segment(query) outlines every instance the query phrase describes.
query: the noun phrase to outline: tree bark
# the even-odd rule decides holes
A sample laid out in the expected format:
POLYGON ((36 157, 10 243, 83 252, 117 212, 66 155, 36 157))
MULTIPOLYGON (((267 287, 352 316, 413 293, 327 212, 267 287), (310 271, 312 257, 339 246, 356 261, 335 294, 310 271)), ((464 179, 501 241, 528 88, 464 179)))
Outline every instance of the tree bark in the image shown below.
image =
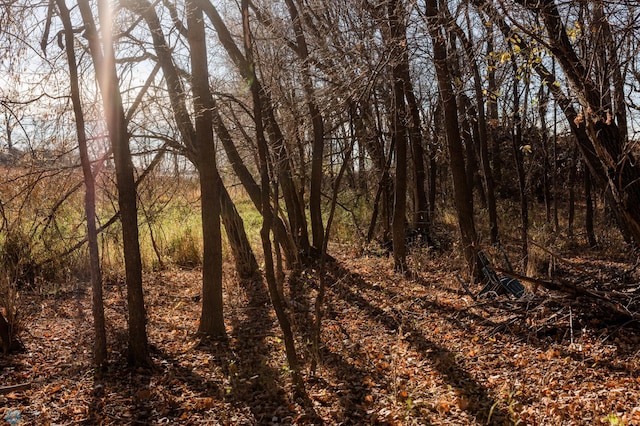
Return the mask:
POLYGON ((474 222, 472 198, 465 171, 464 157, 459 128, 458 117, 458 110, 449 70, 447 66, 447 52, 445 39, 442 33, 442 25, 438 18, 438 11, 437 0, 426 0, 426 8, 427 24, 433 47, 434 57, 434 62, 440 95, 444 106, 445 126, 450 163, 454 186, 454 198, 457 214, 463 252, 470 274, 476 276, 477 250, 477 236, 474 222))
MULTIPOLYGON (((493 245, 499 242, 499 235, 497 211, 497 206, 495 194, 495 184, 489 156, 489 149, 490 137, 485 109, 485 102, 482 84, 482 79, 473 49, 471 29, 467 37, 460 27, 456 25, 455 30, 462 43, 467 61, 473 75, 473 80, 476 108, 474 116, 477 117, 476 125, 478 134, 477 140, 479 156, 485 189, 490 231, 490 240, 493 245)), ((497 119, 497 108, 495 114, 497 119)))
POLYGON ((406 204, 407 182, 407 141, 405 91, 405 73, 402 69, 402 60, 403 54, 400 49, 402 40, 407 37, 400 20, 404 18, 401 14, 402 0, 394 0, 388 4, 389 25, 391 37, 389 41, 393 46, 391 55, 392 59, 393 97, 391 132, 392 143, 395 147, 396 158, 395 165, 395 195, 392 225, 394 266, 396 271, 407 272, 406 255, 406 204))
POLYGON ((213 136, 213 121, 212 117, 213 99, 209 88, 206 44, 202 9, 192 1, 187 0, 186 5, 187 24, 188 28, 187 34, 190 50, 190 57, 192 72, 192 86, 195 121, 195 141, 201 193, 201 209, 203 236, 203 257, 202 280, 203 289, 202 308, 198 333, 203 336, 215 338, 226 338, 224 322, 222 288, 222 247, 220 221, 220 204, 222 184, 217 169, 215 148, 213 136))
POLYGON ((546 222, 551 224, 551 195, 549 177, 549 152, 548 148, 549 140, 549 135, 546 117, 549 99, 547 93, 545 93, 545 85, 540 85, 538 94, 539 104, 538 102, 540 121, 542 144, 542 180, 546 222))
POLYGON ((379 216, 382 227, 382 241, 388 241, 390 233, 389 230, 389 198, 392 191, 393 181, 389 172, 391 164, 391 152, 393 152, 393 142, 389 156, 385 155, 385 148, 380 135, 379 127, 374 118, 369 104, 364 102, 359 104, 358 111, 359 109, 358 117, 355 121, 355 133, 360 144, 364 147, 371 157, 374 169, 377 173, 379 177, 379 182, 376 186, 376 193, 372 209, 372 213, 366 239, 370 243, 374 237, 379 216), (371 128, 376 129, 371 132, 371 128))
POLYGON ((518 181, 520 204, 521 228, 520 226, 521 242, 521 256, 523 264, 523 269, 526 270, 528 261, 528 229, 529 225, 528 210, 528 204, 526 188, 526 178, 524 166, 524 157, 522 151, 523 144, 522 133, 522 120, 519 112, 521 107, 520 103, 519 88, 519 80, 517 77, 518 67, 515 59, 512 59, 513 77, 513 117, 512 146, 518 181))
POLYGON ((578 166, 579 162, 578 157, 578 150, 575 146, 572 153, 571 167, 567 184, 569 188, 568 224, 567 229, 567 233, 569 236, 573 236, 573 230, 575 218, 575 184, 578 166))
POLYGON ((259 267, 244 228, 244 223, 221 179, 220 178, 221 206, 221 216, 226 232, 229 243, 236 265, 236 270, 240 278, 245 279, 259 276, 259 267))
POLYGON ((305 93, 307 106, 311 120, 313 131, 309 207, 312 231, 313 245, 319 256, 323 245, 324 229, 321 206, 324 146, 324 120, 316 102, 310 68, 308 48, 301 21, 297 8, 292 0, 285 0, 291 18, 294 31, 296 37, 297 53, 301 60, 303 85, 305 93))
MULTIPOLYGON (((588 67, 581 61, 573 47, 554 0, 533 1, 529 0, 517 0, 522 4, 542 17, 547 33, 550 50, 561 66, 567 78, 571 83, 584 109, 584 114, 576 126, 585 128, 590 144, 594 150, 593 155, 582 150, 591 170, 599 179, 607 183, 614 201, 614 207, 625 228, 636 244, 640 244, 640 166, 624 138, 627 130, 620 130, 621 123, 616 123, 602 101, 598 86, 590 77, 588 67)), ((617 61, 615 48, 608 53, 612 64, 617 61)))
POLYGON ((594 247, 597 245, 597 241, 594 230, 594 212, 592 194, 592 182, 591 175, 588 169, 585 169, 584 174, 584 179, 585 201, 586 206, 585 215, 585 227, 587 236, 587 240, 589 247, 594 247))
POLYGON ((92 293, 92 310, 94 325, 94 361, 97 367, 101 368, 107 361, 107 348, 103 299, 103 292, 96 221, 95 181, 88 152, 84 115, 81 102, 77 64, 74 45, 74 34, 69 12, 64 0, 57 0, 57 5, 64 28, 65 42, 65 48, 70 76, 71 95, 75 119, 76 131, 85 187, 85 212, 87 224, 87 235, 92 293))
MULTIPOLYGON (((229 162, 249 196, 257 210, 262 213, 261 193, 262 191, 260 186, 256 181, 242 159, 224 122, 220 113, 217 103, 214 103, 213 114, 213 124, 220 141, 221 141, 229 162)), ((299 261, 297 257, 295 244, 292 237, 288 232, 284 223, 280 217, 276 216, 272 213, 274 222, 273 227, 273 231, 282 246, 287 265, 294 267, 299 261)), ((268 208, 272 209, 270 203, 268 208)))
POLYGON ((138 232, 137 207, 137 197, 127 127, 115 64, 115 58, 111 33, 112 21, 106 8, 111 6, 106 2, 100 2, 99 17, 101 25, 101 37, 99 36, 88 0, 80 0, 78 3, 85 26, 85 35, 89 42, 89 47, 102 96, 106 121, 111 141, 116 172, 116 182, 118 189, 118 204, 121 216, 127 295, 129 336, 128 345, 128 360, 131 365, 148 366, 152 363, 149 356, 146 329, 146 315, 142 285, 142 268, 138 232))
POLYGON ((487 163, 493 164, 491 168, 495 183, 494 190, 498 190, 502 181, 502 158, 499 140, 499 115, 497 99, 497 94, 498 90, 496 78, 496 62, 492 55, 494 49, 493 44, 493 27, 491 26, 488 31, 487 40, 487 55, 488 59, 487 68, 487 91, 488 95, 487 99, 488 121, 488 147, 490 144, 490 154, 487 155, 487 163))
POLYGON ((8 323, 0 311, 0 341, 2 344, 2 350, 4 354, 8 354, 12 346, 12 341, 9 324, 8 323))
POLYGON ((212 23, 221 43, 234 64, 245 81, 249 82, 257 90, 261 113, 261 119, 265 121, 261 125, 265 133, 269 135, 271 148, 277 163, 270 165, 276 168, 286 206, 292 236, 300 252, 306 255, 309 254, 310 246, 305 215, 292 174, 292 169, 284 141, 284 137, 276 119, 272 100, 261 84, 253 64, 244 56, 236 44, 229 30, 217 11, 216 7, 208 0, 194 0, 200 6, 212 23))
MULTIPOLYGON (((136 13, 140 14, 146 22, 150 30, 155 50, 166 81, 170 102, 177 126, 185 146, 184 150, 192 163, 199 169, 198 149, 196 145, 196 131, 191 121, 187 107, 184 89, 163 34, 159 19, 155 11, 149 2, 145 0, 122 1, 123 6, 127 7, 136 13)), ((220 190, 221 213, 227 235, 232 244, 232 251, 236 264, 236 269, 241 277, 253 275, 257 270, 257 263, 243 226, 242 221, 220 178, 216 177, 222 186, 220 190)), ((216 103, 211 99, 212 106, 211 110, 213 126, 224 146, 231 163, 254 203, 259 203, 259 188, 244 165, 222 120, 216 103), (229 143, 234 151, 226 149, 229 143)))
MULTIPOLYGON (((265 262, 265 275, 271 300, 284 338, 287 360, 292 373, 293 384, 296 397, 306 398, 306 393, 300 370, 300 366, 290 321, 279 294, 274 265, 270 235, 273 223, 269 186, 268 147, 264 134, 262 114, 261 96, 259 86, 254 78, 248 78, 253 100, 254 113, 256 124, 256 134, 260 163, 260 172, 262 192, 262 198, 263 224, 260 232, 263 247, 265 262)), ((251 33, 250 32, 248 10, 248 0, 242 0, 241 4, 244 41, 249 69, 253 70, 251 33)))
MULTIPOLYGON (((405 112, 405 120, 407 124, 407 133, 411 149, 411 156, 413 168, 413 192, 415 200, 414 225, 421 235, 430 241, 430 219, 426 188, 426 174, 424 160, 424 149, 420 113, 411 78, 408 46, 407 31, 403 16, 397 16, 394 25, 398 25, 395 30, 397 39, 392 41, 398 45, 398 74, 401 78, 403 85, 403 94, 406 101, 405 112)), ((398 6, 403 3, 397 2, 398 6)))

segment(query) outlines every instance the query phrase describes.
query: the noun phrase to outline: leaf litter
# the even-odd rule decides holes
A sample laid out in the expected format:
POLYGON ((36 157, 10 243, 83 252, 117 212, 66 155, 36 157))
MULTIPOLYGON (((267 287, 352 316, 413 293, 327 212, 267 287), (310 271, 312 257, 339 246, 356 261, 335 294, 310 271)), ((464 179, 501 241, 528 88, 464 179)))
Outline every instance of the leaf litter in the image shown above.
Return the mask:
MULTIPOLYGON (((287 295, 310 401, 294 401, 289 369, 286 365, 283 341, 263 283, 236 281, 230 268, 225 271, 225 317, 229 340, 222 342, 199 342, 194 335, 199 319, 200 272, 174 269, 148 274, 144 282, 153 370, 126 368, 125 289, 120 281, 104 285, 110 364, 105 372, 95 372, 91 358, 92 332, 90 291, 78 283, 70 283, 54 296, 23 292, 28 314, 25 352, 0 358, 0 387, 28 383, 29 388, 0 394, 0 425, 107 424, 302 424, 475 425, 479 424, 568 425, 615 424, 640 425, 640 332, 635 322, 611 320, 594 302, 550 294, 530 295, 518 301, 501 298, 474 301, 463 293, 456 282, 454 260, 443 256, 420 258, 420 267, 410 279, 394 274, 391 259, 337 253, 337 261, 327 267, 328 284, 318 370, 311 375, 313 306, 318 284, 317 270, 304 270, 288 278, 287 295)), ((597 282, 607 282, 601 271, 597 282)))

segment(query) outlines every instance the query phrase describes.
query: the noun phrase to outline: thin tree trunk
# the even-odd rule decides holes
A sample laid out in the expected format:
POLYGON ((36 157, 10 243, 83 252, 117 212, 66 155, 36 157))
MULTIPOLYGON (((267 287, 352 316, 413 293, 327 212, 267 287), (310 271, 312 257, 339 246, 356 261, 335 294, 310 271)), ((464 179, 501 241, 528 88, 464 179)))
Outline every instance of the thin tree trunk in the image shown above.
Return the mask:
POLYGON ((3 315, 0 311, 0 341, 2 344, 2 352, 5 354, 9 353, 13 348, 14 344, 11 333, 10 326, 6 319, 5 319, 3 315))
POLYGON ((514 59, 512 63, 514 73, 513 78, 513 124, 512 145, 516 170, 518 179, 520 202, 521 228, 520 227, 521 239, 521 256, 523 264, 523 269, 526 270, 528 261, 528 228, 529 224, 528 213, 528 204, 526 190, 526 179, 524 167, 524 159, 521 149, 523 145, 522 138, 522 120, 519 112, 520 108, 519 83, 517 76, 517 64, 514 59))
POLYGON ((68 9, 64 0, 57 0, 57 5, 64 28, 65 40, 65 47, 70 76, 71 95, 74 113, 77 136, 85 187, 85 212, 87 223, 87 236, 89 252, 91 284, 92 290, 92 311, 94 323, 94 362, 98 368, 102 368, 107 360, 107 349, 101 272, 96 221, 95 192, 95 181, 88 152, 84 117, 80 94, 77 63, 74 49, 75 43, 73 29, 68 9))
POLYGON ((547 93, 545 93, 545 85, 540 85, 539 94, 538 92, 539 104, 538 102, 539 110, 541 131, 542 145, 542 178, 543 192, 545 207, 545 217, 547 223, 551 223, 551 194, 549 180, 549 151, 548 153, 549 135, 546 117, 549 99, 547 93))
MULTIPOLYGON (((588 137, 588 144, 581 148, 592 172, 601 180, 607 183, 614 201, 614 207, 621 224, 621 231, 631 236, 636 243, 640 243, 640 166, 624 137, 626 133, 620 129, 621 123, 615 123, 602 100, 598 84, 590 77, 591 62, 587 64, 579 58, 566 31, 557 6, 554 0, 544 0, 537 2, 518 0, 528 8, 535 11, 541 16, 549 37, 549 49, 560 64, 566 76, 578 94, 578 98, 583 105, 585 113, 576 127, 584 128, 588 137)), ((615 63, 617 59, 615 46, 610 46, 609 63, 615 63)))
POLYGON ((236 266, 236 270, 241 279, 245 279, 255 277, 259 275, 259 267, 244 228, 244 223, 221 179, 220 180, 220 188, 221 216, 226 232, 230 247, 234 257, 236 266))
MULTIPOLYGON (((489 218, 490 236, 490 240, 492 244, 498 243, 499 237, 497 210, 493 172, 490 165, 489 150, 490 135, 488 127, 485 109, 485 102, 482 83, 482 79, 474 52, 472 40, 472 33, 470 28, 468 38, 457 24, 454 29, 462 42, 467 60, 473 74, 474 90, 476 105, 477 107, 472 116, 478 117, 475 123, 477 130, 478 151, 486 194, 486 200, 489 218)), ((469 20, 468 14, 466 19, 469 20)), ((497 114, 497 108, 495 112, 497 114)))
POLYGON ((625 81, 622 75, 622 71, 623 67, 620 63, 618 56, 618 51, 620 47, 614 38, 611 29, 608 19, 605 15, 603 0, 595 0, 594 3, 595 18, 598 26, 601 31, 604 44, 603 49, 607 53, 606 65, 605 69, 609 71, 612 85, 614 90, 612 97, 613 103, 612 107, 620 133, 620 138, 623 144, 628 143, 628 132, 627 103, 625 99, 625 91, 624 89, 625 81))
POLYGON ((195 118, 195 129, 198 169, 200 181, 202 227, 203 231, 202 308, 198 333, 203 336, 215 338, 226 338, 226 332, 224 324, 222 286, 222 247, 220 221, 222 184, 217 170, 215 149, 213 135, 213 121, 212 117, 213 101, 209 87, 206 44, 202 9, 192 1, 186 0, 186 10, 188 30, 187 35, 189 44, 192 73, 192 87, 195 118))
POLYGON ((445 124, 450 163, 454 186, 454 199, 457 213, 463 251, 469 272, 474 277, 477 273, 477 236, 474 221, 471 191, 467 184, 467 180, 465 170, 463 149, 460 136, 458 120, 458 111, 450 74, 447 65, 448 55, 442 31, 442 25, 438 18, 438 11, 437 0, 426 0, 426 8, 427 24, 433 47, 434 57, 434 62, 440 95, 444 106, 445 124))
POLYGON ((437 134, 433 133, 431 137, 428 146, 428 168, 429 172, 428 187, 428 196, 429 216, 433 222, 434 219, 436 208, 437 191, 438 165, 436 160, 437 150, 436 145, 438 138, 437 134))
POLYGON ((278 171, 278 179, 281 186, 293 237, 299 250, 306 255, 310 249, 306 219, 297 188, 293 178, 291 164, 284 141, 284 137, 275 117, 273 102, 262 86, 253 66, 242 53, 236 44, 232 35, 217 11, 216 7, 208 0, 194 0, 204 11, 212 23, 221 43, 243 78, 256 88, 259 96, 262 112, 261 116, 264 121, 261 126, 269 136, 276 163, 271 165, 278 171))
POLYGON ((488 59, 487 68, 488 98, 487 96, 488 122, 489 131, 488 136, 488 145, 491 145, 491 155, 487 157, 487 161, 493 165, 492 173, 498 188, 502 181, 502 161, 499 133, 499 126, 498 95, 498 90, 496 78, 496 61, 493 57, 494 46, 493 45, 493 26, 489 27, 487 41, 487 55, 488 59))
MULTIPOLYGON (((123 6, 127 7, 142 16, 149 27, 158 59, 166 81, 171 105, 183 143, 189 160, 198 168, 198 151, 196 145, 196 132, 190 118, 186 103, 186 96, 180 79, 164 37, 158 16, 149 2, 145 0, 122 1, 123 6)), ((222 187, 220 193, 221 212, 229 240, 232 242, 232 250, 236 263, 236 267, 241 277, 252 273, 257 264, 240 218, 226 190, 222 187)), ((217 104, 212 101, 211 111, 214 128, 224 146, 230 162, 250 197, 256 206, 260 207, 260 189, 244 164, 234 145, 230 135, 223 122, 217 104)))
MULTIPOLYGON (((261 195, 262 191, 260 187, 243 161, 234 143, 230 134, 223 121, 216 103, 214 103, 213 114, 213 122, 214 128, 223 146, 229 162, 256 208, 262 213, 261 195)), ((284 256, 289 267, 295 267, 299 262, 296 251, 294 242, 292 237, 288 232, 285 225, 280 217, 276 216, 272 214, 274 222, 273 230, 284 252, 284 256)), ((268 208, 272 208, 270 204, 268 208)))
MULTIPOLYGON (((256 134, 260 164, 260 172, 262 192, 262 198, 263 224, 260 232, 264 254, 265 268, 265 275, 271 300, 283 334, 287 359, 291 371, 296 397, 306 398, 306 392, 302 378, 292 330, 290 320, 286 312, 278 290, 278 285, 276 279, 270 235, 273 223, 272 210, 270 206, 270 201, 268 159, 268 148, 263 129, 263 111, 262 98, 257 80, 253 78, 248 78, 252 95, 256 128, 256 134)), ((252 40, 249 26, 248 5, 248 0, 242 0, 241 6, 245 49, 250 70, 254 70, 252 56, 252 40)))
POLYGON ((402 2, 398 0, 389 3, 388 8, 390 32, 392 47, 392 56, 395 60, 392 66, 393 86, 393 99, 391 131, 391 136, 395 149, 396 156, 395 169, 395 195, 392 226, 393 240, 393 253, 395 270, 401 272, 407 272, 406 255, 406 204, 407 182, 407 147, 406 106, 404 97, 405 89, 405 83, 404 78, 407 73, 403 72, 400 59, 402 55, 400 41, 407 37, 399 21, 404 18, 400 15, 402 2))
POLYGON ((128 359, 130 364, 138 366, 147 366, 151 364, 148 349, 146 329, 146 315, 142 285, 142 268, 139 242, 137 212, 137 197, 127 128, 116 69, 111 32, 112 22, 109 11, 104 9, 111 6, 106 1, 99 4, 99 15, 101 26, 101 38, 97 31, 89 2, 85 0, 80 0, 78 3, 85 26, 85 35, 89 42, 89 47, 103 100, 104 110, 112 147, 116 172, 116 182, 118 190, 118 199, 122 228, 127 294, 129 336, 128 347, 128 359))
POLYGON ((576 145, 573 150, 572 154, 571 167, 568 180, 569 194, 568 219, 567 235, 573 236, 573 229, 575 217, 575 184, 577 172, 578 164, 578 149, 576 145))
MULTIPOLYGON (((400 55, 398 67, 399 75, 402 75, 403 87, 404 96, 406 100, 406 120, 408 124, 408 135, 411 148, 413 171, 413 190, 415 206, 414 211, 414 224, 419 233, 429 241, 431 240, 430 233, 430 221, 426 188, 426 174, 424 160, 424 154, 423 137, 421 127, 421 121, 418 103, 415 95, 410 73, 410 66, 408 49, 403 47, 400 55)), ((401 17, 397 21, 397 37, 401 37, 400 46, 408 46, 406 31, 406 25, 401 17)))
POLYGON ((321 338, 324 299, 326 288, 326 273, 327 249, 330 235, 331 227, 334 217, 342 178, 346 170, 348 169, 355 143, 355 139, 352 127, 351 143, 346 151, 344 160, 334 182, 334 186, 332 195, 330 208, 323 244, 320 260, 319 273, 319 289, 315 304, 315 326, 313 332, 313 343, 314 357, 311 363, 310 371, 314 374, 319 360, 319 352, 321 338))
POLYGON ((597 240, 594 231, 594 212, 592 196, 592 181, 590 171, 585 167, 584 175, 584 179, 585 201, 586 205, 585 218, 585 226, 587 237, 588 244, 591 248, 597 245, 597 240))
MULTIPOLYGON (((555 232, 559 232, 559 209, 560 189, 558 183, 558 147, 557 116, 557 107, 554 99, 553 108, 553 138, 552 161, 552 174, 553 196, 553 223, 555 232)), ((555 59, 552 63, 553 69, 553 75, 555 75, 555 59)))
POLYGON ((285 0, 289 12, 296 37, 297 53, 302 62, 302 76, 307 105, 312 124, 313 132, 309 207, 312 231, 313 245, 319 253, 322 248, 324 235, 321 205, 321 197, 323 170, 324 142, 324 125, 322 115, 315 100, 313 85, 309 63, 309 53, 300 17, 296 6, 292 0, 285 0))

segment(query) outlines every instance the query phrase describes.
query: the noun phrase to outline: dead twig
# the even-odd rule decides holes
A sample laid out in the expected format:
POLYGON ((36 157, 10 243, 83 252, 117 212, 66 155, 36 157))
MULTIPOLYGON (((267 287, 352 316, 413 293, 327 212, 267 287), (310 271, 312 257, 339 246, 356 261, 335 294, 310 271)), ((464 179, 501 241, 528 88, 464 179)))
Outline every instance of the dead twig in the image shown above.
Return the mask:
POLYGON ((607 292, 594 290, 590 290, 572 283, 552 282, 535 278, 528 277, 496 268, 495 270, 509 277, 539 285, 549 290, 570 294, 576 297, 583 297, 597 300, 603 305, 607 306, 614 311, 633 320, 640 320, 640 313, 636 312, 630 311, 625 304, 611 298, 613 292, 607 292))
POLYGON ((0 386, 0 395, 6 394, 14 392, 20 392, 31 389, 31 383, 29 382, 27 383, 20 384, 5 386, 0 386))

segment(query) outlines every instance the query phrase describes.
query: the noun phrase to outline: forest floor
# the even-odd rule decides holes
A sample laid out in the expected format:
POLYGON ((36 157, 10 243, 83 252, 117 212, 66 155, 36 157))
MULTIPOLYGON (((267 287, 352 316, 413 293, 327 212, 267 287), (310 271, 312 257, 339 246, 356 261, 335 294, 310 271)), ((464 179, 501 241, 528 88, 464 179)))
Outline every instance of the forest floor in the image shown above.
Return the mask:
MULTIPOLYGON (((615 316, 594 302, 541 291, 516 301, 504 297, 475 301, 463 293, 455 277, 461 261, 452 255, 413 254, 411 267, 416 271, 410 279, 393 273, 391 258, 355 255, 345 250, 330 267, 318 371, 310 375, 312 311, 318 280, 314 270, 303 271, 289 282, 290 302, 309 400, 293 401, 290 374, 286 366, 283 341, 264 286, 259 282, 241 282, 227 273, 225 299, 228 341, 198 345, 194 337, 200 311, 200 271, 169 270, 146 275, 145 282, 149 337, 154 365, 150 371, 126 368, 125 289, 122 282, 108 282, 105 289, 111 367, 98 375, 91 362, 92 329, 90 292, 74 284, 21 295, 28 312, 26 319, 25 352, 0 358, 0 387, 30 382, 30 389, 0 394, 0 424, 185 424, 337 424, 442 425, 509 424, 544 425, 640 424, 640 326, 615 316)), ((640 286, 632 260, 600 260, 596 257, 569 259, 576 268, 559 265, 557 273, 586 285, 585 279, 640 286)))

